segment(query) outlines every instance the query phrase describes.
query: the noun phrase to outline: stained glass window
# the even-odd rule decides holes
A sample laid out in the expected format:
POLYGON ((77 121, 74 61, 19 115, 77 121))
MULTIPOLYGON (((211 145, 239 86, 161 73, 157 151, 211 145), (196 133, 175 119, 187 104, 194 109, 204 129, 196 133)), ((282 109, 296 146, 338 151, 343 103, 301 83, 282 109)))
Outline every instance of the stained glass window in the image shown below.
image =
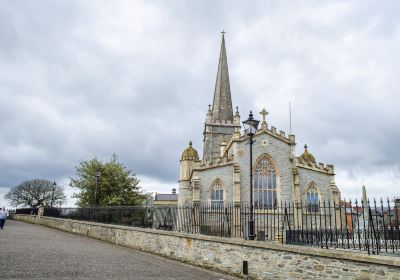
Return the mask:
POLYGON ((257 162, 255 166, 253 177, 254 183, 254 205, 256 209, 271 209, 276 208, 277 204, 277 186, 276 171, 273 165, 266 154, 259 159, 258 158, 257 162))

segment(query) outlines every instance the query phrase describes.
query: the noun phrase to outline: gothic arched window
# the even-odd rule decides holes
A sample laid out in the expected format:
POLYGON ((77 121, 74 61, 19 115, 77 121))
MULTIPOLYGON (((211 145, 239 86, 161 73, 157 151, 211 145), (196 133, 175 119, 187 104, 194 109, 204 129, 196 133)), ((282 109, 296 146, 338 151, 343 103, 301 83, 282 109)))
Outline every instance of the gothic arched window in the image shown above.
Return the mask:
POLYGON ((222 185, 222 181, 220 179, 216 179, 212 184, 210 188, 211 194, 211 200, 210 200, 212 209, 213 208, 218 208, 223 207, 224 201, 224 190, 222 185))
POLYGON ((319 207, 319 199, 320 199, 317 185, 316 184, 312 182, 313 183, 310 183, 306 193, 306 199, 307 207, 309 211, 314 212, 318 211, 319 207))
POLYGON ((262 155, 257 161, 254 170, 253 178, 254 182, 254 205, 256 209, 272 209, 277 207, 277 178, 276 171, 274 166, 267 155, 262 155))

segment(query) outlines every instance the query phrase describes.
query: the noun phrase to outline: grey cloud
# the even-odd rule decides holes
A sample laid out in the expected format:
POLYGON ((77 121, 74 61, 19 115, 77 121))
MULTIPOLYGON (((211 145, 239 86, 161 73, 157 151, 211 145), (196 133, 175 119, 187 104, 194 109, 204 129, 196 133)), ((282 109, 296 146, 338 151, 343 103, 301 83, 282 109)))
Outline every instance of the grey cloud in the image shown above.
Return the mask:
POLYGON ((242 119, 246 118, 250 109, 256 111, 265 106, 270 112, 267 122, 288 133, 288 102, 292 100, 294 129, 298 143, 297 153, 301 153, 303 144, 308 143, 317 160, 334 164, 343 175, 345 187, 359 183, 359 178, 382 166, 398 170, 399 152, 394 148, 399 137, 397 104, 399 97, 396 74, 400 71, 398 64, 399 22, 394 2, 379 3, 367 2, 301 3, 290 1, 257 1, 251 4, 213 1, 186 3, 179 1, 165 2, 119 1, 111 3, 106 1, 43 1, 39 4, 28 1, 0 3, 0 130, 0 164, 2 168, 0 186, 7 187, 26 179, 38 177, 53 179, 74 176, 74 167, 81 160, 96 157, 107 161, 115 151, 124 163, 139 175, 167 182, 177 181, 180 153, 191 139, 201 154, 203 124, 208 105, 212 100, 218 59, 221 29, 227 29, 227 47, 233 104, 239 106, 242 119), (349 176, 355 169, 359 170, 356 177, 349 176))

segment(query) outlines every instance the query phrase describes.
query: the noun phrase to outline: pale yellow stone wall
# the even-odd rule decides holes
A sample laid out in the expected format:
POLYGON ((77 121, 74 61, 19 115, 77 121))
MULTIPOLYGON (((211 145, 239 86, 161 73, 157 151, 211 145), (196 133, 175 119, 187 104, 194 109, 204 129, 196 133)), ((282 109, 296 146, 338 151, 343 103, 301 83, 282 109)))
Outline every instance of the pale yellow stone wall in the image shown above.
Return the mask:
POLYGON ((148 229, 103 224, 45 217, 38 218, 30 215, 15 215, 14 219, 35 223, 65 231, 74 233, 132 248, 160 255, 181 261, 235 275, 241 275, 242 263, 246 259, 249 263, 249 273, 255 279, 394 279, 400 279, 400 258, 392 256, 370 255, 349 251, 332 249, 328 250, 324 249, 279 244, 275 242, 264 242, 250 241, 241 239, 225 238, 148 229))

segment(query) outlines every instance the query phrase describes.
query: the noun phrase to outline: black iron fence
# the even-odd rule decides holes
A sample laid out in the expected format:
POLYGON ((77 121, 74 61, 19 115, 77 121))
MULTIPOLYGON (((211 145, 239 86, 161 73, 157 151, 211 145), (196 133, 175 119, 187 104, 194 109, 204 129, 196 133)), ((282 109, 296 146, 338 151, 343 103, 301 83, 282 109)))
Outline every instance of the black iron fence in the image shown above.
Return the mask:
POLYGON ((15 210, 15 214, 20 214, 37 215, 38 213, 38 208, 18 208, 15 210))
MULTIPOLYGON (((336 248, 358 250, 374 254, 385 253, 398 253, 400 245, 400 201, 359 201, 342 201, 338 203, 325 202, 314 204, 288 202, 274 203, 274 207, 266 209, 256 208, 253 214, 256 239, 260 241, 271 240, 283 243, 318 247, 323 248, 336 248)), ((139 227, 143 227, 192 233, 237 238, 248 238, 249 228, 250 206, 243 204, 194 205, 185 207, 170 206, 132 207, 63 208, 45 208, 43 216, 63 218, 139 227)), ((17 209, 16 214, 37 214, 37 209, 17 209)))

